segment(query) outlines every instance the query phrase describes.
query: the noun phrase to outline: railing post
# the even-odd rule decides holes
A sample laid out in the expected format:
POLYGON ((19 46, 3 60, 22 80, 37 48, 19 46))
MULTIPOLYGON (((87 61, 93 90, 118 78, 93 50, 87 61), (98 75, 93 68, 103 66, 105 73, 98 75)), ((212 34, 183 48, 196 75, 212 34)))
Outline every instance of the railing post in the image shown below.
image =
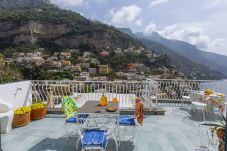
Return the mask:
MULTIPOLYGON (((225 151, 227 151, 227 121, 225 121, 225 141, 224 139, 225 147, 225 151)), ((227 118, 227 104, 225 102, 225 106, 226 114, 225 118, 227 118)), ((224 98, 225 100, 227 97, 226 95, 224 98)))
MULTIPOLYGON (((0 134, 0 151, 3 151, 1 141, 2 143, 1 139, 1 135, 3 134, 0 134)), ((0 123, 0 133, 1 131, 1 121, 0 123)))

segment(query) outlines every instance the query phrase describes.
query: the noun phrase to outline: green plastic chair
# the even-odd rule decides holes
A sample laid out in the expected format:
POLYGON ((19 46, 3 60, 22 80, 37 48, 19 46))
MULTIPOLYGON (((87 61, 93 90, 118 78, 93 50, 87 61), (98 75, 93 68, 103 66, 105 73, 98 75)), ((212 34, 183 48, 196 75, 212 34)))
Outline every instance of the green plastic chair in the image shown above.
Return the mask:
POLYGON ((78 109, 78 108, 76 104, 76 101, 72 98, 69 96, 64 96, 62 100, 62 111, 65 113, 66 117, 65 125, 65 129, 69 136, 70 137, 71 135, 75 135, 77 131, 75 125, 72 125, 78 122, 77 121, 76 116, 78 109))
POLYGON ((66 121, 70 119, 72 118, 76 118, 76 113, 77 115, 78 108, 76 104, 76 101, 69 96, 64 96, 62 100, 62 109, 66 116, 66 120, 67 119, 66 121))

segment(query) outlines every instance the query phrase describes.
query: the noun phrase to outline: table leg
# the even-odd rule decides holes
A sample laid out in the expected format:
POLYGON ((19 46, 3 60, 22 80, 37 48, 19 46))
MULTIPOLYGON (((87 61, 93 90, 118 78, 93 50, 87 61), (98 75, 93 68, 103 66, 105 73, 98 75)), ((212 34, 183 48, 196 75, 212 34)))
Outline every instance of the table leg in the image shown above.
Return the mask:
POLYGON ((206 115, 205 116, 206 111, 205 107, 202 111, 203 117, 203 121, 206 121, 205 117, 206 115))

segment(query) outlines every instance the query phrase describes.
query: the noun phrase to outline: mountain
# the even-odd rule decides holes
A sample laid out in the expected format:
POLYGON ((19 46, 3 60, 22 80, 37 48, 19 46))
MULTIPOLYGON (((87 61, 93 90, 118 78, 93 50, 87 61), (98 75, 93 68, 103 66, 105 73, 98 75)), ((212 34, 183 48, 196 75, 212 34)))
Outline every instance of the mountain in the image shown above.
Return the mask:
POLYGON ((5 9, 21 8, 30 7, 35 7, 40 6, 44 4, 50 4, 50 0, 0 0, 0 8, 5 9))
MULTIPOLYGON (((10 0, 8 8, 0 9, 0 52, 9 50, 5 48, 25 48, 19 46, 30 45, 50 49, 54 51, 68 49, 79 49, 88 51, 91 50, 99 50, 108 46, 111 48, 121 48, 123 49, 131 47, 139 48, 140 47, 149 48, 158 52, 173 52, 172 50, 158 43, 148 40, 148 41, 143 38, 137 38, 129 29, 126 34, 113 27, 97 21, 93 21, 89 20, 77 13, 67 10, 60 9, 50 4, 42 3, 36 7, 26 7, 31 4, 21 4, 21 7, 17 7, 10 3, 10 2, 14 0, 10 0), (11 7, 15 9, 7 9, 11 7)), ((210 70, 207 67, 194 64, 189 60, 179 55, 177 59, 172 59, 172 63, 175 67, 193 78, 195 77, 199 79, 218 79, 223 78, 223 75, 218 72, 210 70), (177 62, 180 57, 181 61, 177 62)), ((169 54, 169 56, 173 58, 178 55, 173 55, 169 54)), ((168 67, 170 64, 169 62, 164 65, 168 67)), ((37 0, 44 3, 46 0, 37 0)), ((29 0, 19 0, 25 2, 29 0)), ((0 5, 4 6, 1 2, 0 5)))
POLYGON ((175 52, 194 62, 208 67, 213 70, 216 70, 222 73, 226 76, 227 76, 227 56, 217 54, 209 52, 206 52, 198 49, 194 46, 188 43, 183 41, 167 39, 162 37, 157 33, 154 32, 154 33, 149 36, 144 36, 140 33, 137 33, 137 36, 145 38, 162 44, 169 48, 175 52))
MULTIPOLYGON (((143 35, 143 33, 138 33, 134 34, 130 29, 126 28, 119 28, 120 31, 133 37, 139 39, 150 49, 156 52, 168 55, 171 59, 171 63, 180 71, 192 78, 201 79, 222 79, 226 77, 224 74, 214 69, 210 69, 208 66, 200 64, 200 63, 193 61, 187 57, 173 50, 172 47, 167 46, 158 40, 163 38, 157 33, 153 33, 152 35, 153 37, 151 38, 143 35)), ((183 46, 182 49, 184 49, 183 46)))
POLYGON ((190 77, 190 78, 203 80, 210 79, 222 79, 226 77, 221 73, 217 71, 209 69, 209 68, 203 65, 195 63, 188 59, 173 51, 167 47, 159 43, 145 39, 141 39, 146 46, 152 50, 156 50, 155 51, 166 55, 171 58, 171 62, 174 66, 177 69, 190 77))
POLYGON ((135 34, 134 34, 130 28, 116 28, 123 33, 124 33, 134 38, 137 38, 135 34))
POLYGON ((91 21, 85 18, 79 14, 71 11, 60 9, 54 6, 50 5, 44 5, 34 8, 12 9, 0 9, 0 50, 9 47, 14 47, 23 44, 37 44, 41 47, 62 48, 83 48, 90 49, 95 48, 99 49, 108 46, 114 48, 126 48, 135 46, 136 47, 144 46, 143 43, 127 35, 122 33, 115 28, 99 22, 95 21, 91 21))

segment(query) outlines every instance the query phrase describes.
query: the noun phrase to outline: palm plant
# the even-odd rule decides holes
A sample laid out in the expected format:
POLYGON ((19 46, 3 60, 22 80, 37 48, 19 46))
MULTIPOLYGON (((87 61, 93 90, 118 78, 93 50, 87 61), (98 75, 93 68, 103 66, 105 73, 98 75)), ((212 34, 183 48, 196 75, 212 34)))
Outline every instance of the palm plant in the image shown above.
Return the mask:
POLYGON ((216 132, 219 142, 219 147, 218 145, 219 151, 224 151, 224 147, 225 143, 224 145, 226 139, 225 137, 226 123, 226 119, 221 113, 221 116, 223 120, 224 121, 220 121, 217 123, 218 122, 209 123, 205 123, 201 125, 212 126, 212 128, 210 129, 212 133, 215 133, 216 132))

